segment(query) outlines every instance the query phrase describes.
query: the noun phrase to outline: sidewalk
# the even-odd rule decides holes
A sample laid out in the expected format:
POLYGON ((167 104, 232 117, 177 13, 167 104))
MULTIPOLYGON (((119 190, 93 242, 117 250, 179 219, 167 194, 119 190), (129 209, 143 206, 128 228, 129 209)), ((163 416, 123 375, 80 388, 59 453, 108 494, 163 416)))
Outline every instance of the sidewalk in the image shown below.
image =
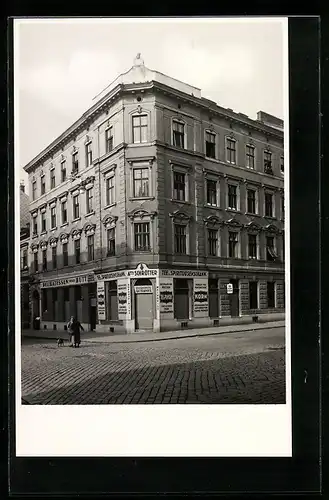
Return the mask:
MULTIPOLYGON (((211 327, 200 329, 181 330, 160 332, 156 333, 152 332, 145 332, 129 334, 101 334, 98 332, 81 332, 81 338, 82 343, 86 342, 95 343, 129 343, 146 342, 170 340, 192 337, 208 336, 213 335, 224 334, 232 332, 245 332, 273 328, 280 328, 285 327, 285 321, 271 321, 271 322, 251 324, 239 324, 217 327, 211 327)), ((56 339, 60 337, 65 340, 69 338, 67 331, 41 330, 22 330, 22 337, 40 339, 56 339)))

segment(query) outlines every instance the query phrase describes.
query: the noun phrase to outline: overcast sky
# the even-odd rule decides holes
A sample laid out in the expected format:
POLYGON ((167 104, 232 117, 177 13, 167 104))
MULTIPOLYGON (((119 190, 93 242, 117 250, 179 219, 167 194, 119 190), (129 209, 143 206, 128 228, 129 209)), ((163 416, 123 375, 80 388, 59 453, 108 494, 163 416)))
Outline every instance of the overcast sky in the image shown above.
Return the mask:
POLYGON ((255 118, 257 111, 262 110, 283 118, 283 26, 278 18, 261 22, 250 19, 243 23, 236 19, 229 22, 219 19, 209 22, 202 20, 191 22, 170 19, 149 22, 132 20, 74 20, 38 20, 20 21, 17 27, 17 66, 15 74, 15 84, 19 99, 15 117, 19 122, 19 161, 22 179, 27 181, 27 177, 21 168, 75 121, 85 111, 90 107, 93 97, 97 94, 121 73, 127 71, 132 65, 137 52, 141 53, 147 67, 156 70, 200 88, 203 96, 215 101, 220 105, 255 118))

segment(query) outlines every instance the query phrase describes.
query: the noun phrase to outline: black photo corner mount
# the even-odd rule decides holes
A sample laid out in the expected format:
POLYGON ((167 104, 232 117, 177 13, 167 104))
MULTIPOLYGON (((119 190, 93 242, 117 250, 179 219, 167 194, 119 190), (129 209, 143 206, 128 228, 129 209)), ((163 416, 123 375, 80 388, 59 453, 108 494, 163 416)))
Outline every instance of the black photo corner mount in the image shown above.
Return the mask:
MULTIPOLYGON (((15 365, 14 360, 15 338, 14 311, 19 305, 14 303, 14 263, 13 259, 14 237, 13 225, 14 217, 13 193, 14 179, 13 154, 13 22, 9 22, 8 40, 9 56, 9 106, 8 110, 9 128, 9 178, 8 190, 9 210, 7 233, 8 237, 9 321, 9 383, 10 389, 9 410, 10 414, 9 429, 10 456, 9 481, 11 495, 67 495, 138 494, 224 494, 319 493, 321 488, 320 473, 320 428, 319 283, 319 133, 319 64, 320 22, 319 17, 289 17, 290 171, 291 337, 293 458, 152 458, 49 458, 15 457, 15 365)), ((70 425, 67 421, 58 425, 70 425)))

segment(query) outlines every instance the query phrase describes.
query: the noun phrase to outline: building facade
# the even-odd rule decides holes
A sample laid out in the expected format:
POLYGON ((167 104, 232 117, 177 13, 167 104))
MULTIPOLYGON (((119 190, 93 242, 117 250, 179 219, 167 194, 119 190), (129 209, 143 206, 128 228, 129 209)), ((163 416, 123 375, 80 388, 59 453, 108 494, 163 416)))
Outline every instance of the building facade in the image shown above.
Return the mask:
POLYGON ((28 257, 29 247, 30 231, 29 198, 25 191, 24 183, 20 183, 20 188, 20 275, 21 283, 20 287, 21 307, 21 328, 29 328, 31 321, 30 301, 29 290, 29 279, 28 257))
POLYGON ((138 55, 132 68, 118 78, 97 97, 84 115, 24 168, 29 175, 31 197, 30 206, 29 272, 32 282, 30 294, 32 313, 41 317, 41 328, 62 329, 73 313, 86 329, 107 332, 132 332, 150 329, 154 331, 221 324, 231 318, 247 318, 257 315, 284 318, 284 190, 283 121, 259 111, 256 121, 201 97, 199 89, 146 68, 138 55))

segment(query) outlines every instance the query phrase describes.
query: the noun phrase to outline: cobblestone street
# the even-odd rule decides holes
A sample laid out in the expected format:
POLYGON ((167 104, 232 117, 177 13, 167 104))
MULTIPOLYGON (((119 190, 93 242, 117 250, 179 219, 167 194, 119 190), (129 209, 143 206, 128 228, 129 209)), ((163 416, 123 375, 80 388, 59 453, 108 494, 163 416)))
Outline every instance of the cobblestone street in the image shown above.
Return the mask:
POLYGON ((42 340, 22 339, 22 393, 23 403, 34 404, 117 404, 160 403, 167 404, 234 403, 241 404, 256 403, 281 404, 285 403, 285 367, 284 328, 268 328, 255 331, 230 333, 218 335, 152 342, 124 344, 114 344, 110 342, 101 344, 83 343, 79 349, 73 349, 67 346, 57 347, 55 340, 42 340))

